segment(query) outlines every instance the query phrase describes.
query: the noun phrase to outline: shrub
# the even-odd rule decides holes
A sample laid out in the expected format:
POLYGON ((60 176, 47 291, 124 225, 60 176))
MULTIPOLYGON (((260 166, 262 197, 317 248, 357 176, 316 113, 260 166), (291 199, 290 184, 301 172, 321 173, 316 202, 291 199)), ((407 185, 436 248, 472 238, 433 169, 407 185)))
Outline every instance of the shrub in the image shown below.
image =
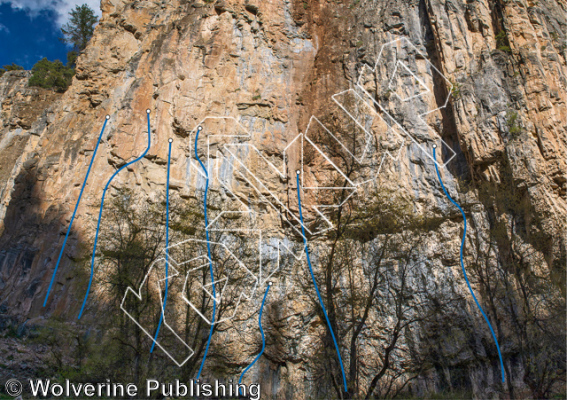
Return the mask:
POLYGON ((454 83, 452 84, 451 93, 452 96, 455 100, 459 100, 461 97, 461 84, 459 83, 454 83))
POLYGON ((506 123, 508 127, 509 132, 512 138, 515 139, 519 136, 522 130, 518 119, 518 113, 515 111, 511 110, 506 112, 506 123))
POLYGON ((52 62, 44 58, 34 65, 32 69, 32 75, 29 80, 29 85, 52 89, 59 92, 64 92, 70 84, 74 73, 74 69, 70 67, 66 67, 61 61, 57 60, 52 62))
POLYGON ((0 69, 0 78, 5 72, 9 71, 20 70, 24 70, 24 68, 14 63, 10 64, 12 65, 5 65, 1 68, 0 69))
POLYGON ((506 33, 503 31, 501 31, 495 36, 497 48, 498 50, 503 51, 507 53, 511 53, 511 48, 510 48, 508 39, 506 33))
POLYGON ((502 45, 507 44, 507 37, 505 32, 504 31, 500 31, 499 33, 495 35, 495 37, 498 46, 502 45))

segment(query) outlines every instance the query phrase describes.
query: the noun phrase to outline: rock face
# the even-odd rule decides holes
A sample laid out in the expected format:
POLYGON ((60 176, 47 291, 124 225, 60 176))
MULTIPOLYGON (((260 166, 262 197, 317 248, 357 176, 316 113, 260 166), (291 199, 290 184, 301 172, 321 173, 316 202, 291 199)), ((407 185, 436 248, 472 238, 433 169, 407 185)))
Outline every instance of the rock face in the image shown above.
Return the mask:
MULTIPOLYGON (((498 241, 500 265, 541 255, 546 260, 536 267, 554 275, 558 287, 565 288, 566 160, 566 93, 565 3, 553 1, 355 1, 347 3, 308 1, 188 1, 150 2, 102 0, 103 15, 86 50, 79 56, 75 80, 62 98, 48 91, 26 87, 28 72, 10 72, 0 78, 2 124, 0 134, 0 301, 5 314, 24 320, 53 315, 75 318, 85 284, 74 276, 74 257, 80 253, 80 244, 92 241, 103 187, 116 169, 139 156, 147 146, 146 109, 151 110, 151 146, 145 157, 116 176, 109 191, 126 186, 149 198, 164 191, 169 138, 173 138, 170 186, 174 197, 195 198, 195 189, 205 186, 192 163, 195 127, 206 117, 234 117, 250 137, 246 140, 288 173, 284 180, 264 169, 256 173, 292 212, 297 212, 293 171, 302 166, 299 153, 292 151, 284 161, 284 151, 300 133, 306 131, 312 115, 325 122, 334 111, 333 95, 356 86, 364 65, 374 67, 383 44, 406 37, 446 79, 431 78, 431 100, 412 110, 421 113, 442 106, 450 93, 448 105, 426 117, 431 130, 448 145, 438 157, 456 156, 440 172, 451 195, 461 203, 471 217, 470 235, 480 240, 496 225, 505 227, 498 241), (41 305, 106 114, 111 116, 91 170, 48 306, 41 305)), ((387 159, 376 183, 410 197, 418 213, 446 220, 430 237, 425 256, 452 283, 450 293, 466 293, 458 267, 461 217, 439 188, 434 166, 429 156, 411 141, 381 147, 400 151, 399 160, 387 159), (443 264, 455 266, 449 273, 443 264)), ((308 312, 293 296, 299 289, 284 290, 285 285, 274 291, 291 300, 280 313, 282 328, 298 347, 295 354, 273 351, 256 377, 281 398, 306 398, 315 391, 307 371, 314 326, 300 340, 303 324, 294 317, 308 312)), ((334 178, 315 161, 305 171, 307 182, 321 184, 334 178)), ((499 377, 498 367, 494 364, 489 371, 470 370, 492 384, 499 377)), ((263 221, 267 230, 286 232, 273 212, 263 221)), ((247 332, 249 341, 241 357, 257 348, 253 322, 247 332)), ((469 242, 466 259, 472 261, 478 246, 469 242)), ((242 199, 251 198, 244 186, 240 190, 242 199)), ((477 385, 476 394, 483 398, 483 385, 477 385)), ((376 85, 370 95, 381 98, 376 85)), ((477 333, 490 340, 483 327, 477 333)), ((305 203, 314 203, 317 199, 307 196, 305 203)))
MULTIPOLYGON (((40 139, 42 133, 48 125, 53 115, 49 110, 57 101, 61 95, 45 89, 28 87, 27 82, 32 73, 25 71, 13 71, 3 74, 0 83, 0 102, 2 110, 0 137, 0 232, 5 233, 5 224, 9 223, 11 234, 17 230, 22 212, 25 213, 26 204, 22 202, 15 204, 13 196, 18 194, 22 185, 26 184, 20 179, 30 170, 35 168, 34 156, 30 157, 40 139)), ((23 275, 13 271, 22 271, 25 276, 31 267, 34 256, 34 249, 16 244, 15 246, 3 247, 1 254, 1 270, 0 287, 4 293, 10 292, 9 287, 23 275)), ((37 277, 28 282, 32 288, 36 288, 42 280, 37 277)), ((19 233, 26 237, 33 236, 33 232, 23 230, 19 233)))
POLYGON ((27 82, 32 73, 25 71, 12 71, 5 74, 2 78, 0 89, 0 96, 2 107, 1 143, 0 147, 1 157, 0 180, 0 197, 2 201, 0 211, 2 222, 0 226, 0 232, 2 230, 5 213, 14 184, 13 178, 17 175, 22 163, 20 158, 25 151, 27 145, 33 146, 38 139, 32 139, 32 135, 38 137, 48 124, 46 110, 57 101, 60 95, 49 90, 27 86, 27 82))

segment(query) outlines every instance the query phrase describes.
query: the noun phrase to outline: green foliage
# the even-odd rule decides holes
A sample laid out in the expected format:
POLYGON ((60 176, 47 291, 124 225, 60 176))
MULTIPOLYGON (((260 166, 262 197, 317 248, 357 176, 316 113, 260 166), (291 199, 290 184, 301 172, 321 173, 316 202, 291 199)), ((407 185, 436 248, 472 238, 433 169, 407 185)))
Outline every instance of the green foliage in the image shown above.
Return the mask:
POLYGON ((405 229, 416 229, 422 225, 423 221, 414 214, 412 203, 395 191, 386 189, 380 189, 371 195, 371 198, 367 200, 363 206, 355 207, 351 225, 346 228, 346 237, 356 239, 364 242, 375 239, 379 235, 399 233, 405 229))
POLYGON ((12 65, 4 65, 3 68, 4 69, 7 71, 22 70, 24 70, 25 69, 21 66, 14 63, 10 64, 12 65))
POLYGON ((64 25, 61 29, 64 36, 62 40, 66 43, 72 44, 75 50, 81 51, 85 49, 94 32, 94 28, 97 22, 97 18, 94 13, 94 11, 86 4, 78 5, 70 13, 70 21, 64 25))
POLYGON ((10 324, 7 329, 3 332, 3 336, 6 338, 17 338, 18 336, 17 330, 17 326, 13 324, 10 324))
POLYGON ((500 31, 495 37, 496 41, 496 45, 498 50, 508 53, 511 53, 511 48, 510 48, 508 39, 506 34, 504 31, 500 31))
POLYGON ((352 9, 356 7, 360 2, 360 0, 353 0, 353 2, 347 7, 350 9, 352 9))
POLYGON ((453 83, 451 90, 451 94, 452 96, 455 100, 459 100, 461 97, 461 85, 458 83, 453 83))
POLYGON ((497 45, 507 44, 507 37, 504 31, 500 31, 499 33, 495 35, 495 38, 497 42, 497 45))
POLYGON ((29 85, 52 89, 59 92, 64 92, 70 84, 74 73, 74 69, 69 67, 64 66, 62 62, 58 60, 52 62, 44 58, 37 62, 32 69, 32 75, 29 80, 29 85))
POLYGON ((74 68, 76 63, 76 60, 78 56, 78 52, 74 51, 71 51, 67 53, 67 67, 74 68))
POLYGON ((518 138, 522 130, 520 124, 519 126, 518 114, 517 112, 513 110, 509 110, 506 114, 506 122, 508 129, 509 132, 513 139, 514 139, 518 138))
POLYGON ((10 64, 12 65, 5 65, 1 68, 0 69, 0 78, 5 72, 19 70, 24 70, 24 68, 14 63, 10 64))

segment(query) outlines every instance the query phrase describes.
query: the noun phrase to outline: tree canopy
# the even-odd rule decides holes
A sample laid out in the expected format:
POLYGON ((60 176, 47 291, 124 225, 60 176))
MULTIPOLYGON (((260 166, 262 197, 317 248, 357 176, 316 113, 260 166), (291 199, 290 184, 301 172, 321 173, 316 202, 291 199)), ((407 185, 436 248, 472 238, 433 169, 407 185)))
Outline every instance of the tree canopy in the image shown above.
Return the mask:
POLYGON ((5 65, 1 68, 0 69, 0 78, 5 72, 10 71, 19 70, 23 70, 25 69, 21 66, 14 63, 10 64, 12 65, 5 65))
POLYGON ((50 61, 44 58, 36 63, 32 69, 33 74, 29 80, 29 85, 53 89, 60 92, 64 92, 71 83, 74 72, 75 62, 80 52, 85 48, 93 34, 95 26, 97 22, 97 18, 93 10, 86 4, 81 5, 77 5, 75 9, 69 12, 70 20, 61 29, 64 36, 61 40, 66 43, 73 45, 73 50, 69 51, 67 55, 67 63, 66 67, 60 60, 50 61))
POLYGON ((98 19, 95 14, 93 9, 92 9, 86 4, 78 5, 70 13, 70 21, 64 25, 61 29, 64 36, 62 40, 66 43, 73 45, 74 49, 80 52, 86 48, 88 42, 92 36, 98 19))
POLYGON ((60 92, 64 92, 70 84, 74 73, 74 69, 66 66, 60 61, 56 60, 52 62, 46 58, 44 58, 37 62, 32 69, 32 75, 29 80, 29 86, 37 86, 45 88, 51 88, 60 92))

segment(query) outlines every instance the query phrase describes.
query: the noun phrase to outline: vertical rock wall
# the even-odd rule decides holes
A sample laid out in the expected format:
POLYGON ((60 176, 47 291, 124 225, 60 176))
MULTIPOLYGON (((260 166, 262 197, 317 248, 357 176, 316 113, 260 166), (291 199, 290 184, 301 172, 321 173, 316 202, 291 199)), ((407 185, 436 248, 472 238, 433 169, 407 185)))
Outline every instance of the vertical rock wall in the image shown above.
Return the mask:
MULTIPOLYGON (((472 215, 471 235, 479 237, 497 222, 512 228, 499 243, 507 259, 528 257, 535 252, 545 257, 545 268, 555 272, 560 286, 565 286, 566 156, 566 105, 565 2, 552 1, 412 1, 394 2, 365 0, 348 2, 282 0, 209 2, 176 0, 165 2, 102 0, 103 15, 93 37, 78 61, 74 83, 47 115, 40 112, 58 96, 40 90, 24 88, 25 72, 9 73, 0 79, 3 130, 0 137, 0 228, 0 302, 7 313, 24 319, 47 315, 76 315, 83 289, 73 270, 73 258, 94 233, 102 189, 116 168, 137 157, 146 148, 146 108, 152 112, 152 146, 146 157, 113 180, 113 187, 129 187, 150 198, 164 189, 168 138, 174 137, 171 179, 175 196, 191 196, 196 181, 190 175, 191 132, 204 116, 236 116, 261 151, 279 156, 292 139, 305 130, 311 116, 325 116, 333 94, 354 86, 363 64, 373 65, 383 43, 406 36, 453 85, 451 101, 429 121, 439 136, 458 154, 442 174, 450 193, 457 193, 472 215), (93 166, 48 307, 40 307, 105 116, 111 117, 93 166), (501 193, 523 201, 516 206, 488 190, 495 187, 501 193)), ((405 147, 399 163, 387 162, 380 183, 413 199, 417 212, 448 220, 431 237, 429 259, 456 265, 459 245, 460 214, 447 203, 437 184, 433 166, 417 148, 405 147)), ((277 354, 280 367, 264 376, 282 396, 306 374, 300 364, 308 354, 309 343, 302 341, 297 354, 277 354)), ((443 271, 442 279, 450 279, 459 294, 464 290, 457 271, 443 271)), ((437 103, 451 91, 445 81, 434 81, 437 103)), ((302 312, 297 302, 282 310, 282 322, 302 312)), ((275 187, 283 188, 287 182, 272 182, 275 187)), ((299 335, 301 330, 291 328, 290 336, 299 335)))

